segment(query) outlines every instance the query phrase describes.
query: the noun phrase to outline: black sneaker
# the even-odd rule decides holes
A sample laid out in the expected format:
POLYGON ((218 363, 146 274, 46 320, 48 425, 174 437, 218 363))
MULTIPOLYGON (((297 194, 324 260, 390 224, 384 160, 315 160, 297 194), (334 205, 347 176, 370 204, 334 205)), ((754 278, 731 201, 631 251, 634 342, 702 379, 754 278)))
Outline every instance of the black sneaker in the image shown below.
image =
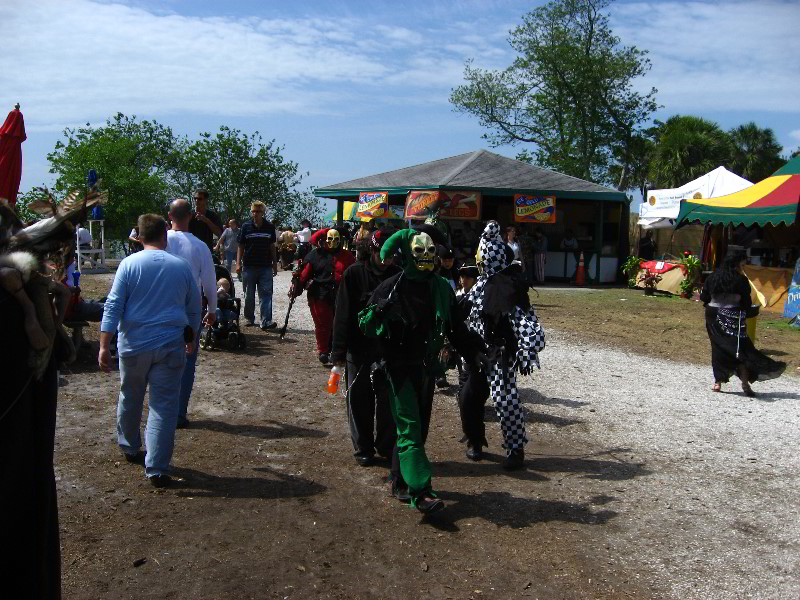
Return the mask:
POLYGON ((176 425, 176 429, 184 429, 189 428, 190 424, 190 422, 187 418, 183 417, 185 418, 179 418, 176 425))
POLYGON ((444 508, 445 504, 442 500, 429 494, 424 494, 416 499, 414 503, 415 507, 423 514, 431 514, 444 508))
POLYGON ((133 454, 128 453, 123 451, 122 453, 125 459, 128 463, 142 465, 144 465, 145 453, 141 450, 133 454))
POLYGON ((256 326, 255 322, 252 320, 247 319, 245 323, 245 326, 248 327, 252 327, 256 326))
POLYGON ((156 488, 163 488, 168 486, 171 482, 171 476, 164 474, 155 474, 157 475, 147 476, 148 480, 151 485, 156 488))
POLYGON ((320 355, 319 353, 319 360, 322 364, 327 366, 327 365, 331 364, 330 362, 329 355, 325 353, 321 353, 320 355))
POLYGON ((435 385, 437 388, 444 388, 449 387, 449 384, 446 377, 441 377, 437 379, 436 378, 435 385))
POLYGON ((511 451, 503 462, 501 467, 505 470, 517 470, 524 467, 524 451, 522 448, 512 449, 511 451))
POLYGON ((261 329, 265 331, 269 330, 276 329, 278 325, 276 321, 270 321, 261 325, 261 329))

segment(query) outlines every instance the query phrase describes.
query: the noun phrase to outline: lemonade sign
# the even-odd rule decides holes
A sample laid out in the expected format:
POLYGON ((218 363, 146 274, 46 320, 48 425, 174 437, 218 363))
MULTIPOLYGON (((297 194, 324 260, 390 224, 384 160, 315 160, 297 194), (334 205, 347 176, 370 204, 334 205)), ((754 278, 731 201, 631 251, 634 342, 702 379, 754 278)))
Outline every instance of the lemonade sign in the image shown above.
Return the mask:
POLYGON ((388 192, 360 192, 359 197, 358 208, 356 214, 356 218, 365 219, 388 217, 388 192))
POLYGON ((522 194, 516 194, 514 197, 514 218, 515 222, 547 224, 552 224, 556 222, 556 200, 555 196, 537 196, 522 194))

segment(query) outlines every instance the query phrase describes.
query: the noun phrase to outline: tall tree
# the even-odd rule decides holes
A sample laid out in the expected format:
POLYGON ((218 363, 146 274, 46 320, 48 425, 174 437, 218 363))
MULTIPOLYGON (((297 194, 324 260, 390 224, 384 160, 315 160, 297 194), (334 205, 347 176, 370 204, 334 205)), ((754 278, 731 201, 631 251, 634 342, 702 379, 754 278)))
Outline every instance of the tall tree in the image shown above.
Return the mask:
POLYGON ((675 115, 663 123, 659 123, 659 133, 649 171, 651 184, 658 188, 672 188, 677 187, 701 176, 719 166, 730 164, 733 154, 733 144, 729 135, 715 123, 699 117, 675 115))
POLYGON ((302 218, 316 219, 320 212, 316 199, 308 194, 297 190, 303 179, 297 163, 286 159, 282 153, 284 149, 276 145, 274 140, 264 143, 258 131, 248 135, 236 129, 222 126, 216 134, 202 133, 197 141, 189 145, 184 158, 185 164, 184 171, 191 174, 187 181, 196 182, 209 191, 211 206, 220 210, 228 217, 243 218, 249 215, 249 206, 252 201, 259 199, 267 204, 269 217, 284 223, 297 223, 302 218))
POLYGON ((109 201, 105 208, 106 230, 109 237, 125 239, 139 215, 147 212, 162 213, 167 202, 176 192, 175 182, 177 159, 182 144, 171 130, 155 121, 140 120, 119 113, 106 121, 106 126, 69 128, 64 131, 65 140, 58 141, 53 152, 48 154, 51 173, 58 174, 53 191, 60 196, 72 189, 85 187, 88 169, 95 169, 102 180, 102 187, 108 190, 109 201))
POLYGON ((295 222, 304 217, 315 219, 321 214, 317 200, 309 192, 296 189, 302 180, 297 163, 287 160, 273 141, 265 144, 257 132, 249 136, 238 130, 222 127, 217 134, 203 133, 196 142, 175 136, 170 128, 153 121, 142 120, 119 113, 99 127, 68 128, 48 157, 51 173, 58 174, 54 189, 57 196, 84 185, 88 169, 95 169, 110 197, 105 212, 107 237, 125 239, 139 215, 148 212, 164 214, 167 203, 176 196, 190 197, 192 190, 201 185, 209 189, 211 204, 230 216, 245 217, 251 200, 261 199, 269 205, 271 217, 286 222, 295 222))
POLYGON ((733 143, 733 154, 730 169, 746 179, 757 182, 767 177, 783 165, 785 161, 780 155, 782 147, 778 142, 772 129, 768 128, 761 129, 755 122, 749 122, 730 130, 729 135, 733 143))
POLYGON ((633 90, 633 82, 651 69, 645 52, 633 46, 623 46, 610 28, 608 16, 603 12, 611 0, 554 0, 524 16, 522 24, 510 32, 509 44, 519 55, 511 66, 499 71, 479 69, 469 60, 465 67, 466 84, 452 90, 450 100, 456 110, 476 116, 489 131, 482 136, 495 146, 522 143, 534 144, 536 161, 540 164, 574 176, 604 182, 610 182, 610 165, 617 161, 620 166, 616 183, 621 190, 630 187, 630 169, 633 158, 633 140, 641 126, 657 108, 654 87, 646 95, 633 90), (611 150, 618 147, 616 161, 611 150))

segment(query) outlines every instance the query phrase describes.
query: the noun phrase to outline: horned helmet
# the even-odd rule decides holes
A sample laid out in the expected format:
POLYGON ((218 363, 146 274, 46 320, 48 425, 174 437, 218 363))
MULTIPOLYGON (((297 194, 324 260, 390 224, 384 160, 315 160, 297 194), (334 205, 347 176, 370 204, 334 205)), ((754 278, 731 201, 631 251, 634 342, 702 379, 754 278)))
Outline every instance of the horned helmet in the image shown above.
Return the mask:
POLYGON ((436 255, 436 247, 430 235, 424 232, 420 232, 413 236, 410 241, 411 256, 417 269, 421 271, 432 271, 434 268, 434 259, 436 255))
POLYGON ((325 243, 326 248, 333 250, 338 249, 341 244, 341 236, 338 230, 331 228, 327 233, 325 243))

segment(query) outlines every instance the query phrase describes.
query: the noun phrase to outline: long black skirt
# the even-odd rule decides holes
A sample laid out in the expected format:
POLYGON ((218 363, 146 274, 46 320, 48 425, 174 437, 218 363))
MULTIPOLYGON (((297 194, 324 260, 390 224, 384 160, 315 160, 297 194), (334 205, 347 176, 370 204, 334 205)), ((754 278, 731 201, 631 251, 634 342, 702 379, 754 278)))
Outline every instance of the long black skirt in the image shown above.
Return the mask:
POLYGON ((745 311, 735 308, 719 308, 707 306, 705 312, 705 319, 712 350, 712 366, 715 382, 722 383, 728 382, 733 374, 737 374, 741 379, 744 373, 748 382, 768 380, 779 377, 786 368, 786 363, 773 360, 755 348, 751 340, 747 335, 745 311))

